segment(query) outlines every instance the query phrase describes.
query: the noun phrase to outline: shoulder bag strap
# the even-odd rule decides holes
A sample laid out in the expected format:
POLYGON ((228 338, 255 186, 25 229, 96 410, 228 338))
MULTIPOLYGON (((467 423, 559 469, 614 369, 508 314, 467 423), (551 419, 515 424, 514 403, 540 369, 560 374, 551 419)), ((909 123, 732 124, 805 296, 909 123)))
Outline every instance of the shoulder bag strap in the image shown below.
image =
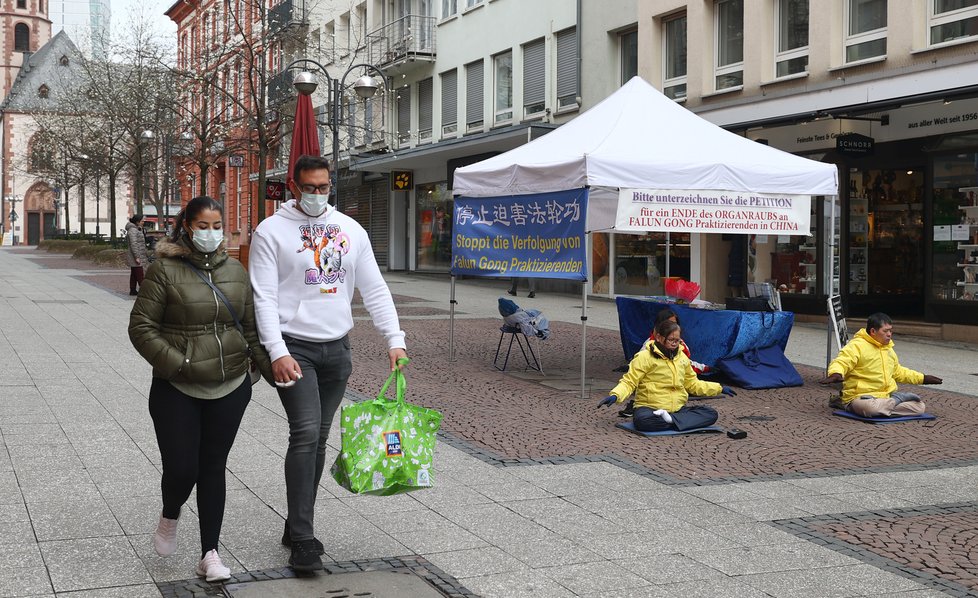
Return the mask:
POLYGON ((202 272, 188 260, 184 260, 187 266, 193 271, 214 291, 218 298, 222 301, 229 311, 235 323, 235 327, 243 334, 243 327, 235 311, 230 302, 223 292, 202 272))

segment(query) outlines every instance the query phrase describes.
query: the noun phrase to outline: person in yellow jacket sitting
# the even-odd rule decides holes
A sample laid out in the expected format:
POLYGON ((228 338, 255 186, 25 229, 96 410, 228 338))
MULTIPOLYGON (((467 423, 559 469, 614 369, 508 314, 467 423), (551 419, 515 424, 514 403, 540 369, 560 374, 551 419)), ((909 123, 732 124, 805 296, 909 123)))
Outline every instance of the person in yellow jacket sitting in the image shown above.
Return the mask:
POLYGON ((921 414, 925 412, 925 405, 918 395, 908 392, 897 392, 897 382, 911 384, 942 384, 942 379, 932 375, 926 375, 900 365, 892 340, 893 325, 890 317, 883 313, 874 313, 868 317, 865 329, 860 329, 829 366, 826 377, 818 382, 824 385, 843 382, 839 404, 832 404, 859 416, 868 417, 895 417, 921 414))
POLYGON ((690 393, 699 396, 735 395, 734 390, 716 383, 698 380, 689 358, 680 349, 681 342, 680 327, 675 321, 665 320, 656 325, 653 333, 654 341, 647 349, 639 351, 630 362, 628 370, 608 396, 599 403, 599 407, 621 402, 635 392, 635 410, 632 423, 637 431, 655 431, 676 430, 681 431, 709 426, 717 421, 718 415, 715 409, 706 405, 688 406, 687 401, 690 393))

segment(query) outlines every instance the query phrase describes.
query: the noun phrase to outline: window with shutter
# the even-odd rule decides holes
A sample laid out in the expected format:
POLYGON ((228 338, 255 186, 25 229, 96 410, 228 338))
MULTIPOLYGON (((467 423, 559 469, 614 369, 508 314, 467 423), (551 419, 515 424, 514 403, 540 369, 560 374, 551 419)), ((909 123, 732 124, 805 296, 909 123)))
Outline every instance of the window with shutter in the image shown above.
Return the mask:
POLYGON ((578 52, 576 32, 576 28, 571 28, 556 34, 556 50, 557 56, 556 67, 557 71, 556 78, 558 109, 577 105, 577 93, 578 87, 577 74, 578 52))
POLYGON ((928 5, 928 20, 929 42, 931 46, 954 42, 968 38, 972 38, 978 34, 978 0, 929 0, 928 5))
POLYGON ((347 128, 348 144, 350 147, 354 147, 358 145, 357 140, 356 104, 356 101, 351 99, 347 104, 347 128))
POLYGON ((466 118, 467 132, 482 130, 484 123, 484 62, 480 60, 466 65, 466 118))
POLYGON ((457 70, 453 69, 441 75, 441 102, 442 136, 454 136, 457 131, 457 70))
POLYGON ((512 67, 512 52, 505 52, 493 57, 494 73, 494 123, 498 124, 513 120, 513 93, 512 82, 513 78, 512 67))
POLYGON ((30 31, 29 26, 23 23, 17 23, 14 27, 14 50, 20 52, 30 52, 30 31))
POLYGON ((397 120, 398 141, 401 143, 408 143, 410 139, 411 113, 411 90, 410 86, 405 86, 398 91, 397 100, 397 120))
POLYGON ((686 99, 687 77, 687 17, 685 13, 677 16, 663 20, 663 79, 662 88, 664 95, 675 100, 686 99))
POLYGON ((433 81, 431 77, 418 82, 419 108, 419 142, 431 141, 432 137, 433 117, 433 81))
POLYGON ((545 99, 546 76, 545 61, 545 40, 541 38, 523 46, 523 84, 524 118, 529 118, 543 114, 546 108, 545 99))
POLYGON ((743 86, 744 52, 744 5, 743 0, 717 0, 715 4, 715 61, 714 70, 716 90, 738 87, 743 86))
POLYGON ((848 0, 844 13, 845 23, 844 30, 846 34, 845 45, 845 62, 849 63, 881 57, 886 55, 887 39, 887 0, 848 0))
POLYGON ((375 141, 374 136, 376 129, 374 119, 375 117, 374 102, 377 98, 368 98, 364 100, 364 144, 370 144, 375 141))
POLYGON ((620 84, 624 84, 638 74, 638 34, 637 29, 629 32, 623 33, 619 36, 620 61, 621 73, 620 84))
POLYGON ((782 77, 806 72, 808 64, 809 24, 809 0, 779 0, 777 4, 777 39, 775 57, 775 77, 782 77))

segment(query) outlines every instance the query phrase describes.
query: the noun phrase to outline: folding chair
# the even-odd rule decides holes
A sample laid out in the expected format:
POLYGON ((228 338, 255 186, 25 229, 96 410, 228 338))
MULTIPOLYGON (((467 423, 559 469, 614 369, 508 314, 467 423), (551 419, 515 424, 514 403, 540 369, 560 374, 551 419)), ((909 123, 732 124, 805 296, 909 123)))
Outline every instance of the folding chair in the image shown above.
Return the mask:
POLYGON ((501 332, 493 364, 496 369, 500 371, 505 371, 506 369, 514 341, 518 344, 525 361, 527 365, 525 369, 531 369, 542 373, 542 367, 532 347, 530 339, 526 336, 518 326, 510 326, 505 324, 499 328, 501 332), (507 333, 510 335, 508 346, 504 356, 504 361, 501 367, 497 364, 500 356, 502 344, 507 333))

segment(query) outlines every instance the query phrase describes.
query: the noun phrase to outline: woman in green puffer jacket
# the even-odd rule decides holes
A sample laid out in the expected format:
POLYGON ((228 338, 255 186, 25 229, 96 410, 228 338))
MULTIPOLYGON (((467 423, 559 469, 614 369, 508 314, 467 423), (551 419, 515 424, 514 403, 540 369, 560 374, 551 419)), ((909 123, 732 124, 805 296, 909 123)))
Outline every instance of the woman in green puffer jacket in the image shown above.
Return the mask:
POLYGON ((229 580, 230 573, 217 552, 225 501, 225 471, 228 455, 252 393, 249 369, 252 360, 267 380, 272 380, 269 358, 258 340, 250 280, 241 263, 226 254, 223 241, 223 207, 210 197, 196 197, 178 214, 172 236, 156 245, 157 260, 150 266, 130 315, 129 336, 135 348, 154 368, 148 403, 162 458, 162 511, 153 541, 156 552, 165 557, 176 551, 176 528, 180 510, 196 484, 202 558, 195 572, 209 581, 229 580), (208 281, 221 291, 233 308, 234 315, 208 281))

